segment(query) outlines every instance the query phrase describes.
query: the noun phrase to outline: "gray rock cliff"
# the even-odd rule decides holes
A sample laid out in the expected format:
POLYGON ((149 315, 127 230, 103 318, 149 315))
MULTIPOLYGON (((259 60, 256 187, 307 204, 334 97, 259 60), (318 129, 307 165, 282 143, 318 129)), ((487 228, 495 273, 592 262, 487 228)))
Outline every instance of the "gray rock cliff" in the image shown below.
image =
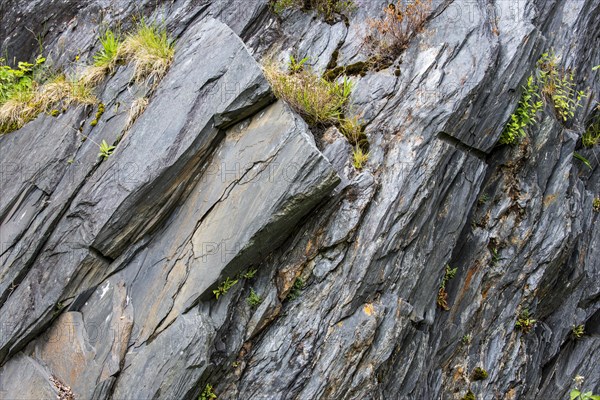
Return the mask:
POLYGON ((176 41, 174 61, 155 88, 131 83, 133 67, 121 64, 96 90, 106 110, 96 126, 90 126, 95 107, 72 107, 57 117, 42 114, 16 131, 0 136, 0 399, 196 399, 209 384, 221 399, 463 399, 469 390, 478 399, 568 399, 576 376, 584 376, 583 388, 600 393, 600 229, 594 227, 600 216, 594 201, 600 197, 599 147, 583 148, 580 138, 597 107, 600 89, 600 39, 600 3, 596 0, 435 1, 425 25, 391 67, 353 75, 352 112, 361 116, 369 144, 369 161, 361 171, 352 166, 352 145, 335 129, 313 129, 284 101, 276 99, 260 65, 269 59, 286 60, 290 54, 309 57, 315 71, 366 60, 362 33, 388 2, 357 0, 353 12, 326 21, 312 10, 291 10, 275 15, 268 0, 240 1, 10 0, 0 3, 0 47, 8 59, 31 60, 39 53, 38 37, 55 68, 66 67, 75 59, 88 60, 98 49, 98 33, 103 25, 128 27, 140 15, 163 23, 176 41), (560 67, 576 70, 575 86, 590 93, 569 123, 563 123, 547 106, 519 145, 498 145, 499 136, 518 105, 524 83, 548 48, 560 55, 560 67), (140 96, 149 96, 148 106, 131 125, 125 108, 140 96), (448 310, 435 304, 447 265, 457 270, 446 286, 448 310), (514 327, 526 309, 536 321, 529 334, 514 327), (108 159, 97 158, 100 141, 119 144, 108 159), (228 280, 238 280, 225 294, 213 295, 228 280), (575 339, 571 328, 581 325, 586 333, 575 339), (485 369, 487 379, 475 379, 475 368, 485 369), (251 293, 260 296, 260 304, 248 304, 251 293))

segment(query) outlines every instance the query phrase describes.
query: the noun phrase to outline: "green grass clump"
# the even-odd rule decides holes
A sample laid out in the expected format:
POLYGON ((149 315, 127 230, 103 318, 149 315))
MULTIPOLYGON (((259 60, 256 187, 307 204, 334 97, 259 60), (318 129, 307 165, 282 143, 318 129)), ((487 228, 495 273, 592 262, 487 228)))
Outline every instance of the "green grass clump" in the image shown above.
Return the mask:
POLYGON ((126 60, 134 63, 134 80, 138 82, 152 79, 156 81, 161 79, 166 73, 173 60, 174 54, 174 42, 169 36, 165 28, 154 24, 149 24, 145 20, 141 20, 134 31, 126 36, 119 51, 120 55, 126 60))
POLYGON ((51 110, 58 108, 66 108, 73 104, 87 105, 96 103, 92 88, 80 79, 69 77, 63 74, 58 74, 44 83, 36 81, 33 77, 29 77, 30 81, 25 84, 20 84, 18 88, 11 90, 8 98, 0 102, 0 134, 7 133, 19 129, 28 122, 37 117, 40 113, 47 112, 52 113, 51 110))
POLYGON ((317 75, 310 68, 304 68, 296 72, 285 71, 272 64, 267 64, 264 68, 265 75, 272 87, 275 95, 287 103, 306 120, 309 125, 314 126, 318 125, 327 126, 339 124, 343 118, 345 109, 348 103, 352 88, 351 82, 344 77, 342 82, 330 82, 317 75))
POLYGON ((109 29, 99 38, 102 46, 101 50, 94 55, 94 66, 101 67, 105 67, 109 69, 113 69, 117 62, 119 53, 119 49, 121 45, 121 40, 119 34, 109 29))
POLYGON ((335 14, 344 14, 352 12, 356 7, 353 1, 349 0, 273 0, 271 3, 271 7, 276 14, 281 14, 287 10, 299 9, 302 10, 314 10, 327 21, 333 21, 335 14))

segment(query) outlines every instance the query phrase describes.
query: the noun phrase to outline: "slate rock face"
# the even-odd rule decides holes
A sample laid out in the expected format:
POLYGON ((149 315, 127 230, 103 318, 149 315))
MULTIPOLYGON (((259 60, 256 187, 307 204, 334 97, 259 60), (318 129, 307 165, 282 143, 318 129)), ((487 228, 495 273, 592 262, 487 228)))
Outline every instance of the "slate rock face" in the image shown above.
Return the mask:
POLYGON ((83 60, 95 53, 99 24, 131 26, 131 17, 141 13, 164 24, 177 39, 175 61, 156 89, 130 82, 132 66, 122 66, 97 89, 106 111, 96 127, 89 126, 95 107, 73 108, 56 118, 44 114, 17 131, 0 137, 1 188, 0 207, 0 399, 55 398, 70 393, 77 399, 195 399, 209 383, 221 399, 462 399, 470 389, 478 399, 567 399, 577 374, 585 377, 583 388, 600 393, 600 262, 600 237, 593 202, 600 194, 597 148, 582 148, 580 137, 594 112, 600 91, 599 72, 591 69, 600 63, 600 4, 593 0, 543 1, 435 2, 425 27, 390 68, 353 77, 352 114, 361 116, 370 145, 369 163, 359 172, 352 165, 350 143, 334 128, 313 131, 286 104, 274 98, 259 65, 262 60, 309 56, 315 71, 367 59, 362 41, 370 19, 380 16, 386 1, 357 1, 354 13, 326 22, 312 11, 294 10, 275 16, 266 0, 243 2, 177 0, 163 4, 125 0, 64 2, 42 0, 32 3, 7 1, 0 5, 0 45, 9 57, 32 58, 38 49, 23 26, 43 34, 45 50, 58 66, 67 67, 78 53, 83 60), (498 139, 540 55, 551 47, 559 57, 560 67, 574 70, 576 87, 591 94, 567 125, 560 121, 548 101, 524 140, 514 146, 497 146, 498 139), (128 130, 126 108, 140 96, 150 96, 148 107, 128 130), (435 305, 446 265, 458 270, 446 286, 448 311, 435 305), (524 309, 537 321, 529 334, 514 327, 524 309), (97 156, 100 141, 113 143, 122 137, 113 155, 103 162, 97 156), (237 282, 216 300, 214 292, 228 280, 237 282), (572 326, 584 325, 584 337, 574 339, 572 326), (485 368, 488 378, 476 381, 473 369, 485 368), (573 156, 576 152, 589 159, 591 169, 573 156), (260 297, 258 304, 249 302, 251 292, 260 297))

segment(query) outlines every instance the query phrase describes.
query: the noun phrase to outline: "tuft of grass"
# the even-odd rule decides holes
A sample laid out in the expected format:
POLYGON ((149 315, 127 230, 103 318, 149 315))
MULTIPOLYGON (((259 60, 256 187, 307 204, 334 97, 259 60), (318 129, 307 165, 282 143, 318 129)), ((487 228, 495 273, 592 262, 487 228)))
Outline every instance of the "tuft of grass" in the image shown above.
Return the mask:
POLYGON ((120 56, 129 61, 134 63, 134 81, 141 82, 148 80, 158 81, 165 75, 173 60, 174 54, 174 41, 170 39, 166 29, 155 24, 151 24, 142 19, 139 23, 134 31, 126 36, 118 52, 120 56))
POLYGON ((94 61, 93 65, 97 67, 104 67, 110 70, 113 70, 117 63, 121 41, 119 34, 108 28, 99 39, 102 47, 100 51, 93 56, 94 61))
POLYGON ((369 28, 367 33, 363 40, 364 43, 371 53, 376 55, 380 64, 389 65, 406 49, 411 38, 415 35, 423 30, 427 19, 431 10, 431 0, 416 0, 406 3, 402 0, 397 0, 395 4, 391 2, 384 8, 382 17, 378 19, 369 19, 367 22, 369 28))
POLYGON ((352 155, 353 157, 353 166, 358 170, 362 169, 368 160, 369 156, 369 154, 364 152, 363 151, 361 147, 357 145, 357 146, 354 147, 352 155))
POLYGON ((131 128, 135 122, 139 117, 145 110, 149 102, 148 97, 140 97, 135 99, 132 103, 128 114, 128 118, 125 127, 125 131, 131 128))
POLYGON ((85 105, 93 104, 97 101, 94 95, 91 87, 80 80, 61 74, 51 79, 46 83, 40 84, 34 81, 29 89, 13 92, 8 100, 0 105, 0 133, 7 133, 11 131, 19 129, 28 122, 34 119, 40 114, 59 107, 54 107, 59 105, 64 109, 74 104, 85 105))
POLYGON ((582 143, 584 147, 592 147, 600 144, 600 113, 596 113, 596 115, 589 124, 582 136, 582 143))
POLYGON ((574 158, 580 161, 591 170, 593 169, 593 168, 590 162, 587 158, 580 154, 576 152, 574 152, 573 155, 574 158))
POLYGON ((317 75, 308 66, 293 74, 283 71, 272 63, 264 66, 265 75, 271 85, 275 95, 287 103, 306 120, 309 125, 314 126, 320 125, 329 126, 337 124, 343 119, 344 111, 348 103, 352 88, 352 84, 345 76, 342 82, 330 82, 317 75))
POLYGON ((593 210, 596 212, 600 212, 600 197, 595 197, 593 201, 593 210))
POLYGON ((83 71, 80 79, 89 86, 96 86, 103 80, 106 75, 114 73, 118 64, 121 61, 120 52, 122 41, 119 33, 108 28, 99 38, 101 44, 101 48, 93 57, 93 64, 86 67, 83 71))
POLYGON ((355 3, 351 0, 273 0, 270 2, 272 10, 277 14, 280 15, 287 10, 299 9, 302 10, 315 10, 326 22, 332 22, 335 15, 347 14, 353 12, 356 7, 355 3))

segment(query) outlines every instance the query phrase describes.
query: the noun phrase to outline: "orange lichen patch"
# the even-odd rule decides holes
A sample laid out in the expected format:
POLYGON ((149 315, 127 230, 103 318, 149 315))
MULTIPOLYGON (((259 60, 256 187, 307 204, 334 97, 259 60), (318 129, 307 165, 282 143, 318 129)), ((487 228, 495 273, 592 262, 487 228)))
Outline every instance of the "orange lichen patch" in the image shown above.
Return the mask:
POLYGON ((469 287, 474 274, 479 270, 479 268, 480 264, 478 260, 473 266, 473 267, 468 269, 467 273, 463 287, 463 290, 466 291, 469 287))
POLYGON ((453 375, 453 379, 455 382, 462 381, 465 371, 463 367, 462 366, 458 366, 455 370, 453 375))
POLYGON ((505 393, 504 400, 514 400, 516 397, 516 390, 515 388, 511 388, 506 394, 505 393))
POLYGON ((544 207, 548 207, 551 204, 556 200, 557 196, 556 194, 546 195, 543 201, 544 207))
POLYGON ((294 264, 283 268, 278 272, 276 280, 276 284, 278 291, 280 300, 284 300, 297 279, 302 274, 303 268, 305 264, 303 262, 298 264, 294 264))
POLYGON ((481 294, 483 300, 485 300, 487 297, 489 291, 491 287, 491 285, 486 285, 488 286, 485 286, 481 294))
POLYGON ((363 310, 368 316, 372 316, 374 312, 375 312, 374 307, 371 303, 369 303, 364 306, 363 310))

